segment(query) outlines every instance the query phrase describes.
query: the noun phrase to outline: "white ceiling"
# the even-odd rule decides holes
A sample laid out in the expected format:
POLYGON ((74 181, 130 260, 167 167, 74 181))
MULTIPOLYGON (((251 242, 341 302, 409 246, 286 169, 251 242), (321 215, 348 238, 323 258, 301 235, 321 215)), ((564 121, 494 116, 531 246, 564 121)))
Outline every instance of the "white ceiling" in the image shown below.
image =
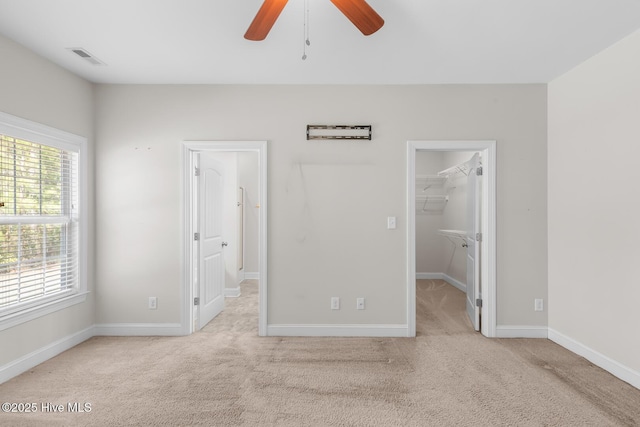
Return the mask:
POLYGON ((304 40, 304 0, 290 0, 266 40, 259 42, 246 41, 243 36, 263 0, 0 0, 0 33, 92 82, 111 83, 236 84, 423 84, 446 83, 543 83, 551 80, 624 37, 640 28, 640 0, 367 0, 385 20, 383 29, 366 38, 347 20, 329 0, 310 0, 309 27, 311 46, 307 48, 307 60, 302 60, 304 40), (82 47, 107 64, 103 66, 90 65, 66 49, 82 47))

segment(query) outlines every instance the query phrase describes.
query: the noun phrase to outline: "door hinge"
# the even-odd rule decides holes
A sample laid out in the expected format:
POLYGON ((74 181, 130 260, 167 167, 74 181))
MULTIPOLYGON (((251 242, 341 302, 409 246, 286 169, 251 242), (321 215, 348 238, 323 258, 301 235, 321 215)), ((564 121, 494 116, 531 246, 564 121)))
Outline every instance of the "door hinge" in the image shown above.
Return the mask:
POLYGON ((197 167, 195 167, 194 175, 197 177, 200 176, 200 169, 197 167))
POLYGON ((196 232, 195 234, 194 232, 194 241, 199 241, 200 239, 200 233, 196 232))
POLYGON ((483 174, 483 170, 482 166, 478 167, 477 167, 476 171, 476 175, 478 176, 482 176, 483 174))
POLYGON ((476 233, 476 241, 477 241, 481 242, 482 240, 482 233, 476 233))
POLYGON ((200 304, 200 299, 199 297, 195 297, 194 300, 194 306, 199 306, 200 304))
POLYGON ((478 298, 477 300, 476 298, 476 306, 481 308, 482 306, 482 299, 478 298))

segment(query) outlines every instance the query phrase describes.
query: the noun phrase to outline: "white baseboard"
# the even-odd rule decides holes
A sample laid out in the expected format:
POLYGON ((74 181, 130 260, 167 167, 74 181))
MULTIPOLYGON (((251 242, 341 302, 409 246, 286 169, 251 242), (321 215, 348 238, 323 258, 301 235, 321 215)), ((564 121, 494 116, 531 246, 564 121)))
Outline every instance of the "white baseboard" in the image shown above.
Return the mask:
POLYGON ((541 326, 507 326, 504 325, 496 327, 496 338, 548 338, 548 328, 541 326))
POLYGON ((459 281, 444 273, 416 273, 416 279, 424 279, 443 280, 460 290, 466 293, 466 284, 459 281))
POLYGON ((1 367, 0 368, 0 384, 5 382, 14 377, 19 375, 40 364, 77 345, 94 336, 94 325, 83 330, 63 338, 19 358, 1 367))
POLYGON ((628 383, 636 388, 640 389, 640 372, 633 370, 571 338, 553 329, 549 328, 548 333, 548 338, 552 341, 569 350, 583 357, 603 369, 609 372, 615 376, 628 383))
POLYGON ((259 272, 245 272, 244 275, 244 280, 258 280, 259 278, 259 272))
POLYGON ((416 273, 416 279, 425 279, 423 280, 429 279, 440 280, 444 280, 444 274, 442 273, 416 273))
POLYGON ((182 325, 178 323, 161 323, 157 324, 151 323, 118 323, 116 324, 99 324, 95 325, 95 336, 182 336, 184 333, 182 325))
POLYGON ((224 296, 227 297, 238 297, 241 295, 241 291, 240 287, 235 287, 237 288, 225 288, 224 291, 224 296))
POLYGON ((267 336, 289 336, 322 337, 408 337, 408 325, 370 325, 364 324, 362 325, 267 325, 267 336))
POLYGON ((466 283, 463 283, 457 280, 446 274, 444 274, 443 280, 444 280, 453 286, 457 288, 463 292, 466 293, 467 289, 466 283))

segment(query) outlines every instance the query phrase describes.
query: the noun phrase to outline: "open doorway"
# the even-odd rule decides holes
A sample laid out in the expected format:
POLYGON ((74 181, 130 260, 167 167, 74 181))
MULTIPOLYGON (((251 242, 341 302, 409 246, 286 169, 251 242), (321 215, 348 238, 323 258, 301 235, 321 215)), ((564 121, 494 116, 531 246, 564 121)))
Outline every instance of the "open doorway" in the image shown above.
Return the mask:
POLYGON ((183 145, 184 209, 184 273, 183 300, 181 317, 184 334, 190 334, 201 328, 223 310, 225 297, 239 296, 239 283, 246 279, 258 280, 258 335, 266 336, 267 302, 267 229, 266 225, 267 179, 267 141, 185 141, 183 145), (250 220, 254 216, 258 225, 252 226, 250 220))
POLYGON ((482 174, 482 162, 481 153, 472 151, 417 151, 416 156, 416 214, 415 218, 416 232, 416 276, 418 280, 438 280, 454 287, 466 295, 465 310, 470 323, 474 330, 480 330, 481 317, 478 302, 482 300, 479 294, 480 256, 480 248, 477 239, 480 227, 481 194, 478 188, 481 184, 482 174))
POLYGON ((410 336, 416 336, 416 278, 444 280, 466 293, 466 308, 471 324, 484 335, 490 337, 495 336, 496 330, 495 241, 495 141, 409 141, 407 158, 408 214, 407 228, 408 256, 407 269, 408 327, 410 336), (446 218, 442 215, 448 210, 454 214, 446 218), (429 235, 428 239, 422 239, 423 235, 429 235), (425 245, 425 240, 429 240, 430 245, 425 245))

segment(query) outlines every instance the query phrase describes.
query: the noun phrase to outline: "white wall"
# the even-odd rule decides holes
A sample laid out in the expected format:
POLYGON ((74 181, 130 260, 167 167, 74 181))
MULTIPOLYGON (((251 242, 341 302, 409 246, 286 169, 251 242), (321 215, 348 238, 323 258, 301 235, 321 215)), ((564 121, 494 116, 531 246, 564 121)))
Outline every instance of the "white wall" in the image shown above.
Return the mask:
MULTIPOLYGON (((436 234, 442 228, 444 211, 440 211, 440 203, 426 204, 421 199, 416 205, 416 273, 443 273, 443 253, 440 239, 446 239, 436 234), (428 212, 423 212, 424 207, 428 212)), ((443 152, 425 152, 417 151, 416 156, 416 175, 435 175, 439 171, 443 170, 443 152)), ((417 179, 416 186, 416 195, 431 195, 444 194, 446 189, 442 186, 432 186, 424 190, 430 184, 417 179)))
POLYGON ((640 337, 638 317, 638 302, 640 298, 638 263, 640 256, 640 203, 638 199, 640 148, 640 32, 637 32, 549 84, 549 189, 549 325, 551 329, 580 344, 635 371, 640 385, 640 337))
POLYGON ((5 38, 0 35, 0 51, 3 64, 0 68, 0 111, 29 120, 82 136, 88 138, 88 180, 89 194, 87 222, 89 231, 88 260, 88 290, 91 292, 85 302, 6 330, 0 331, 0 368, 7 364, 48 346, 59 344, 51 348, 63 348, 65 339, 75 336, 76 340, 88 335, 82 332, 92 327, 94 320, 94 239, 93 160, 93 116, 94 108, 93 85, 77 77, 5 38))
POLYGON ((97 89, 97 188, 99 323, 124 322, 176 322, 180 321, 181 253, 181 205, 180 140, 269 140, 269 324, 404 324, 406 320, 406 141, 410 139, 496 139, 498 143, 498 325, 546 325, 546 315, 533 312, 533 297, 546 293, 546 89, 545 85, 413 86, 130 86, 100 85, 97 89), (305 141, 305 130, 308 123, 373 124, 372 142, 327 141, 305 141), (154 312, 146 309, 146 296, 156 295, 163 301, 154 312), (343 297, 343 310, 331 311, 329 307, 330 296, 343 297), (398 230, 386 230, 386 217, 398 217, 398 230), (367 297, 367 310, 355 310, 356 297, 367 297))
POLYGON ((238 175, 239 185, 244 187, 244 274, 252 277, 259 273, 259 212, 260 208, 259 203, 259 157, 257 153, 251 152, 242 152, 238 154, 238 175))
MULTIPOLYGON (((417 182, 417 194, 436 195, 448 196, 448 202, 442 204, 434 203, 431 208, 443 208, 426 214, 420 213, 416 215, 416 267, 417 273, 442 273, 465 286, 467 279, 466 274, 467 252, 459 239, 445 237, 436 233, 441 229, 466 230, 467 214, 466 174, 458 174, 451 177, 439 187, 432 187, 423 192, 424 183, 417 182)), ((440 152, 418 151, 416 155, 416 174, 436 176, 440 171, 468 161, 472 156, 474 152, 464 152, 448 151, 440 152)))

